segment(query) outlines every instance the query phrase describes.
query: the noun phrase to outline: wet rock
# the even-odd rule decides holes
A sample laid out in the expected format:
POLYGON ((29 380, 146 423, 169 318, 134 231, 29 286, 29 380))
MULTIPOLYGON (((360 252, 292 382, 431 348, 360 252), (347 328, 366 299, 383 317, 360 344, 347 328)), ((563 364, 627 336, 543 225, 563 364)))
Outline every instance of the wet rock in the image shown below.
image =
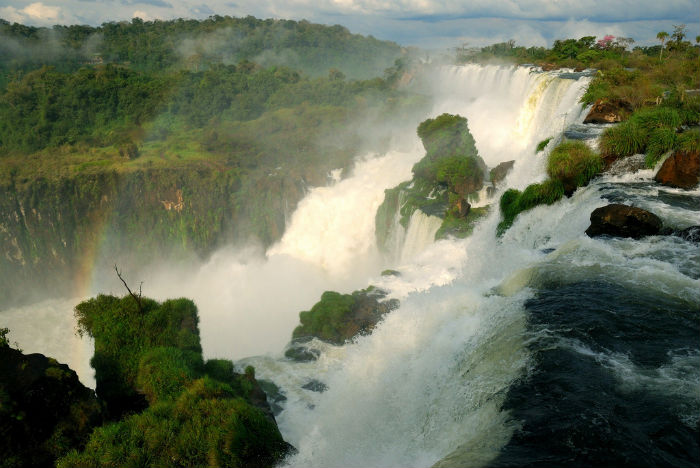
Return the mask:
POLYGON ((265 393, 267 397, 267 401, 272 412, 275 417, 279 415, 283 408, 281 405, 287 398, 279 387, 272 381, 262 379, 258 379, 258 383, 260 387, 265 393))
POLYGON ((67 366, 41 354, 25 354, 0 343, 0 465, 13 467, 54 466, 55 460, 64 455, 70 450, 82 448, 93 428, 103 422, 103 410, 93 391, 80 383, 76 373, 67 366))
POLYGON ((285 352, 285 357, 296 362, 308 362, 317 360, 320 356, 321 352, 317 349, 309 347, 303 343, 310 340, 310 337, 306 337, 294 340, 285 352))
POLYGON ((514 166, 515 160, 503 162, 500 163, 490 171, 490 177, 492 184, 496 184, 502 181, 514 166))
POLYGON ((328 388, 324 383, 319 381, 315 379, 313 379, 308 382, 301 387, 304 389, 309 390, 315 392, 321 393, 325 392, 328 388))
POLYGON ((469 214, 471 207, 470 203, 468 203, 466 199, 460 198, 455 205, 455 214, 460 218, 465 218, 469 214))
POLYGON ((690 189, 696 187, 700 181, 700 151, 676 151, 669 157, 664 162, 654 178, 654 180, 663 185, 677 188, 690 189))
POLYGON ((595 103, 584 120, 584 124, 592 123, 597 124, 622 122, 624 115, 631 113, 632 109, 631 104, 623 100, 617 99, 606 100, 600 99, 595 102, 595 103))
POLYGON ((621 204, 612 204, 595 209, 590 216, 591 224, 585 233, 591 237, 606 235, 618 237, 627 237, 637 239, 646 236, 659 234, 662 227, 662 221, 655 215, 645 210, 639 208, 621 204))

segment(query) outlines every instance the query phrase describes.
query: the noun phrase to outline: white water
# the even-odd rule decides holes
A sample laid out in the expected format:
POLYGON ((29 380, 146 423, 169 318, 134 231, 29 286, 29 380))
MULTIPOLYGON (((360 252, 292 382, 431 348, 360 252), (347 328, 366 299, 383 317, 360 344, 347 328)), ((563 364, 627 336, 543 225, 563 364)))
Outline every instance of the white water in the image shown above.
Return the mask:
MULTIPOLYGON (((670 239, 640 246, 633 241, 600 242, 583 236, 591 209, 605 204, 595 184, 556 204, 522 213, 501 241, 493 236, 499 215, 495 209, 469 239, 432 242, 437 223, 426 216, 417 214, 401 237, 396 264, 384 266, 374 244, 374 215, 385 190, 410 177, 410 167, 424 154, 413 132, 405 137, 414 143, 412 151, 393 151, 360 159, 352 174, 328 187, 314 188, 298 207, 282 240, 264 255, 258 249, 221 251, 210 262, 187 274, 159 272, 157 284, 149 284, 149 294, 160 298, 183 296, 194 298, 200 310, 204 354, 232 358, 261 355, 241 360, 238 365, 255 364, 258 376, 275 381, 288 398, 278 421, 284 436, 300 453, 286 462, 293 466, 429 466, 441 460, 447 464, 480 466, 488 462, 508 440, 514 428, 500 408, 507 388, 526 369, 528 357, 523 342, 525 319, 522 303, 530 296, 527 287, 547 275, 565 277, 571 261, 586 267, 585 275, 604 275, 616 269, 632 283, 649 282, 698 302, 698 281, 690 279, 664 261, 670 239), (282 352, 298 319, 298 311, 309 308, 326 288, 348 292, 371 283, 386 289, 403 304, 379 324, 372 335, 359 338, 354 343, 338 347, 314 341, 309 344, 323 351, 318 362, 296 363, 282 359, 282 352), (312 378, 324 382, 329 389, 321 394, 300 388, 312 378), (380 277, 377 272, 388 266, 398 269, 402 276, 380 277), (556 248, 550 255, 542 254, 542 248, 556 248)), ((551 74, 533 74, 522 68, 467 66, 442 68, 434 78, 435 107, 429 118, 444 112, 466 115, 480 154, 490 167, 507 160, 517 161, 505 185, 520 188, 543 178, 546 153, 534 154, 537 142, 560 134, 568 123, 580 121, 583 115, 578 100, 587 81, 562 80, 551 74)), ((664 208, 663 218, 698 225, 696 214, 664 208)), ((86 356, 65 354, 66 362, 83 369, 86 356)), ((63 336, 54 340, 69 348, 85 346, 63 336)), ((674 256, 682 248, 673 245, 674 256)))

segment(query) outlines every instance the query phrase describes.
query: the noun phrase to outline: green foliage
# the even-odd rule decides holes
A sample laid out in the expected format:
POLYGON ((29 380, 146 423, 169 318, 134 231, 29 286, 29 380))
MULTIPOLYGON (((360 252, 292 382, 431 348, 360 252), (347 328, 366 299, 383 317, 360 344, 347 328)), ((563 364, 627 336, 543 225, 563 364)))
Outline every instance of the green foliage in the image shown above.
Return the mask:
POLYGON ((645 162, 648 168, 653 168, 662 156, 667 152, 673 149, 676 143, 676 133, 674 129, 666 127, 653 128, 649 134, 646 150, 646 155, 645 162))
POLYGON ((10 331, 8 328, 0 328, 0 348, 5 347, 10 347, 10 345, 9 341, 7 337, 10 331))
POLYGON ((351 294, 342 294, 332 291, 327 291, 323 293, 320 300, 308 311, 299 312, 300 324, 293 332, 293 338, 315 337, 331 343, 340 345, 360 334, 369 332, 384 314, 397 307, 399 301, 393 300, 378 302, 381 298, 385 297, 386 293, 371 286, 363 290, 355 291, 351 294))
POLYGON ((676 141, 676 149, 686 152, 695 152, 700 151, 700 130, 696 129, 693 129, 686 131, 677 136, 676 141))
POLYGON ((467 119, 461 116, 444 113, 434 119, 428 119, 420 123, 417 129, 418 137, 420 137, 427 152, 426 157, 432 160, 457 155, 461 155, 465 157, 476 157, 478 154, 473 137, 469 131, 467 119))
POLYGON ((136 387, 140 393, 144 394, 150 405, 162 400, 172 399, 178 396, 190 382, 202 374, 203 366, 201 353, 183 350, 170 346, 153 348, 145 352, 140 359, 136 379, 136 387))
POLYGON ((307 336, 316 336, 323 340, 331 342, 344 342, 339 338, 343 335, 344 319, 351 314, 356 299, 350 294, 342 294, 332 291, 327 291, 322 294, 320 301, 315 304, 309 311, 302 311, 299 315, 301 325, 296 328, 293 333, 293 338, 297 338, 307 336))
POLYGON ((665 127, 674 129, 681 125, 682 121, 677 110, 669 107, 649 107, 638 110, 628 119, 635 123, 640 127, 648 131, 650 131, 655 128, 660 128, 665 127))
POLYGON ((639 125, 634 121, 629 120, 607 129, 602 133, 600 141, 600 147, 602 152, 605 157, 620 158, 643 152, 646 145, 647 135, 647 130, 639 125))
POLYGON ((549 179, 542 183, 529 185, 523 192, 515 189, 509 189, 502 195, 499 204, 500 209, 503 219, 499 224, 497 228, 497 235, 501 236, 513 223, 518 214, 542 204, 550 205, 561 199, 564 195, 564 187, 561 181, 549 179))
POLYGON ((480 220, 486 217, 489 211, 489 205, 483 207, 471 208, 467 216, 463 217, 456 216, 452 210, 448 211, 440 227, 435 235, 435 240, 443 239, 450 236, 460 238, 464 238, 471 235, 476 224, 480 220))
POLYGON ((596 175, 603 169, 603 162, 601 157, 582 141, 565 141, 552 150, 548 158, 547 172, 550 178, 560 181, 563 185, 566 192, 573 192, 577 187, 584 186, 596 175))
POLYGON ((539 142, 536 148, 536 153, 542 152, 546 147, 552 139, 552 137, 550 137, 548 138, 543 140, 539 142))
POLYGON ((84 451, 80 452, 74 451, 58 462, 58 467, 121 466, 136 466, 153 467, 172 466, 181 467, 200 466, 219 467, 272 466, 286 453, 288 445, 284 443, 278 430, 260 411, 236 396, 229 386, 208 377, 195 380, 176 400, 164 401, 150 407, 142 413, 129 416, 121 421, 104 426, 94 431, 84 451))

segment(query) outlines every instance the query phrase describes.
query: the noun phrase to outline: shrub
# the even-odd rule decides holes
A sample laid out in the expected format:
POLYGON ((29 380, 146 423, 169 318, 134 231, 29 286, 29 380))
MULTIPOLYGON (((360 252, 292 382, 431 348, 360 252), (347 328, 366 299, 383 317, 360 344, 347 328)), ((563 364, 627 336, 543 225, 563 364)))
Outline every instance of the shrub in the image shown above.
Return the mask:
POLYGON ((552 137, 550 137, 546 139, 539 142, 536 148, 536 153, 543 151, 552 139, 552 137))
POLYGON ((648 168, 653 168, 662 156, 673 148, 676 142, 676 133, 672 128, 664 127, 659 127, 650 132, 647 145, 645 162, 648 168))
POLYGON ((151 405, 158 401, 177 397, 190 382, 202 375, 203 365, 201 353, 186 351, 172 347, 156 347, 143 354, 139 364, 136 380, 138 391, 144 394, 151 405))
POLYGON ((584 186, 597 174, 603 169, 603 162, 600 156, 596 153, 587 145, 580 141, 566 141, 554 148, 550 154, 548 160, 547 172, 549 176, 562 182, 566 193, 572 193, 578 186, 584 186))
POLYGON ((561 181, 554 179, 550 179, 541 183, 528 186, 523 192, 513 189, 507 190, 501 197, 499 204, 503 219, 499 224, 497 228, 497 235, 501 236, 513 223, 518 214, 542 204, 550 205, 561 199, 564 195, 564 186, 561 181))
POLYGON ((600 147, 604 157, 616 159, 643 152, 646 144, 647 134, 646 130, 635 121, 629 120, 607 129, 603 133, 600 140, 600 147))

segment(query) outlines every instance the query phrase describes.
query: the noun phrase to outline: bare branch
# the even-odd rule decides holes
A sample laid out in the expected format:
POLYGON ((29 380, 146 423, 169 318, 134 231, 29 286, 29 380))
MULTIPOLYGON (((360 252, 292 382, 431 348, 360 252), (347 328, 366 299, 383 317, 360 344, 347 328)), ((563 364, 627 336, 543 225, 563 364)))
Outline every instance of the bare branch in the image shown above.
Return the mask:
POLYGON ((141 297, 141 287, 143 282, 140 283, 138 295, 134 294, 126 282, 123 278, 120 271, 118 269, 116 263, 114 267, 116 273, 118 277, 122 282, 129 293, 136 302, 138 307, 139 312, 143 312, 141 297))

